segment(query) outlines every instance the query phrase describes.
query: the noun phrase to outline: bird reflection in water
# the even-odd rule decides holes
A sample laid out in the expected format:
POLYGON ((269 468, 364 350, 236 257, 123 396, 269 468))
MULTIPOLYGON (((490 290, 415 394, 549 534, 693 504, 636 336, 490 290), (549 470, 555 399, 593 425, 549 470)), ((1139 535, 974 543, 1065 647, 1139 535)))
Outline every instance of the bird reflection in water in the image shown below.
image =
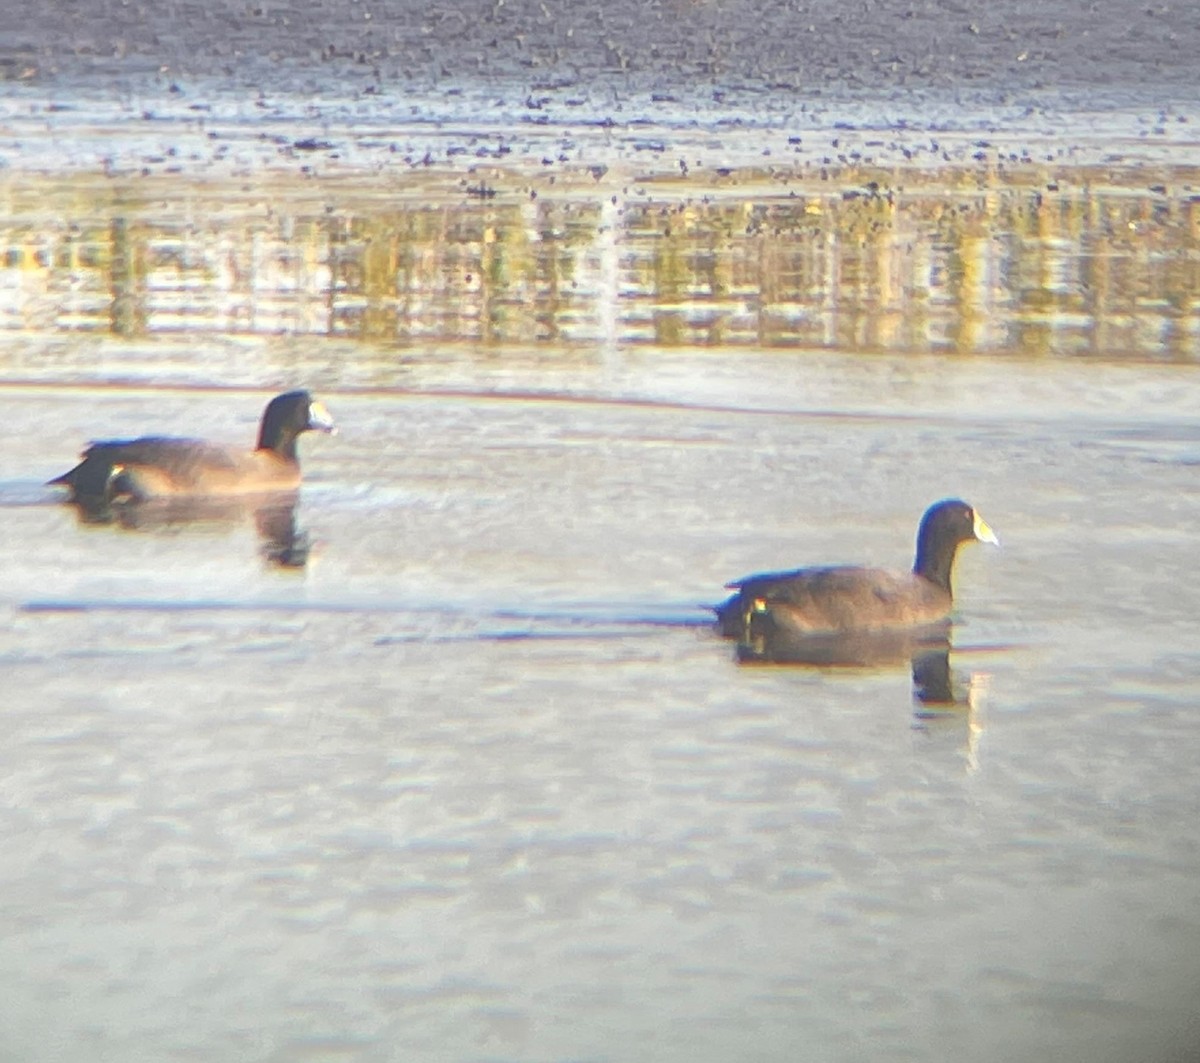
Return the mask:
POLYGON ((968 773, 979 769, 980 744, 984 729, 983 703, 988 675, 980 672, 962 673, 951 670, 948 645, 942 649, 923 654, 914 654, 911 660, 915 713, 915 728, 931 740, 937 740, 941 732, 948 731, 950 739, 956 743, 960 723, 966 726, 964 754, 968 773))
POLYGON ((737 657, 742 662, 866 668, 892 666, 932 654, 948 654, 950 626, 948 621, 918 627, 875 630, 852 630, 805 633, 775 622, 772 612, 751 614, 737 643, 737 657))
POLYGON ((104 498, 79 497, 72 501, 80 523, 92 525, 112 525, 129 531, 156 532, 190 526, 236 526, 247 520, 254 521, 264 561, 281 568, 300 569, 307 565, 310 547, 309 535, 297 525, 298 493, 289 492, 259 496, 241 496, 234 498, 168 498, 139 501, 127 500, 110 501, 104 498))
POLYGON ((978 745, 982 730, 978 711, 982 693, 981 677, 956 673, 951 667, 950 621, 908 629, 840 632, 803 635, 781 625, 774 624, 769 613, 753 615, 737 644, 736 653, 739 663, 837 669, 884 670, 902 667, 910 669, 916 728, 929 731, 943 723, 956 726, 964 719, 967 727, 967 760, 970 771, 977 767, 978 745))

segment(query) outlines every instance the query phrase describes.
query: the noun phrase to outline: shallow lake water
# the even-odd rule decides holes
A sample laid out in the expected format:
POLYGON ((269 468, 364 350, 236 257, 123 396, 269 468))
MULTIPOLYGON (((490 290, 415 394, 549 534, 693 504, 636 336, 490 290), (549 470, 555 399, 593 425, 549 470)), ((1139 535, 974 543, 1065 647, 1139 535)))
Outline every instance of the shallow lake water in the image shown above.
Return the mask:
POLYGON ((1200 519, 1196 176, 1188 167, 1042 169, 1016 158, 1011 175, 881 174, 854 166, 780 176, 746 171, 730 185, 503 182, 456 192, 443 185, 212 182, 70 173, 51 183, 2 174, 0 546, 0 658, 9 682, 0 754, 2 1054, 16 1059, 529 1060, 1187 1059, 1200 1043, 1200 799, 1191 780, 1200 746, 1195 527, 1200 519), (975 503, 1004 544, 962 551, 951 652, 952 704, 922 703, 906 659, 869 668, 741 664, 705 619, 729 578, 826 560, 907 567, 921 510, 947 494, 975 503), (327 401, 342 432, 301 441, 305 480, 284 543, 253 506, 86 523, 47 486, 88 439, 168 431, 249 444, 268 396, 303 383, 327 401))

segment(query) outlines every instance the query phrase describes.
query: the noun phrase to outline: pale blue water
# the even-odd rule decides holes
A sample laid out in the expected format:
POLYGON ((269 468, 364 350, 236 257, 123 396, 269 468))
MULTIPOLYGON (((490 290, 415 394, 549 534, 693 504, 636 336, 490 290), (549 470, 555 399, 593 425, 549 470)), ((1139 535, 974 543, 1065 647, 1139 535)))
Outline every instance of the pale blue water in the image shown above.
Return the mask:
MULTIPOLYGON (((270 567, 248 520, 133 531, 81 526, 36 483, 59 469, 86 425, 199 422, 226 439, 251 431, 259 399, 251 393, 0 390, 0 413, 10 435, 0 476, 7 572, 0 649, 10 681, 0 773, 8 851, 0 881, 6 1053, 21 1059, 594 1059, 967 1058, 1162 1059, 1193 1043, 1200 844, 1190 768, 1197 752, 1194 542, 1200 433, 1179 411, 1197 400, 1193 369, 1130 368, 1154 402, 1116 417, 1020 408, 954 415, 871 394, 875 415, 838 417, 665 406, 323 393, 345 431, 304 445, 307 480, 298 516, 313 545, 306 570, 270 567), (752 569, 822 559, 906 565, 915 521, 927 498, 964 493, 991 520, 1005 546, 963 552, 953 669, 974 702, 932 717, 914 708, 907 667, 840 671, 743 667, 698 621, 725 579, 752 569)), ((976 365, 965 393, 1020 398, 1011 367, 976 365)), ((815 390, 844 395, 854 367, 828 355, 805 370, 815 390)), ((1062 403, 1088 405, 1111 370, 1076 374, 1062 403)), ((748 356, 743 391, 754 395, 772 370, 748 356)))
MULTIPOLYGON (((7 679, 0 756, 0 987, 0 1057, 18 1060, 680 1060, 1177 1060, 1195 1055, 1200 945, 1200 803, 1192 778, 1200 744, 1195 547, 1200 391, 1189 289, 1194 240, 1183 176, 1169 193, 1062 195, 1060 221, 1032 250, 1008 232, 990 249, 947 237, 924 275, 926 230, 884 241, 844 276, 896 280, 890 302, 804 276, 812 305, 746 288, 728 299, 738 329, 753 306, 785 306, 786 342, 774 347, 714 332, 708 347, 676 326, 712 325, 714 294, 639 276, 657 237, 579 222, 556 244, 580 271, 547 303, 546 256, 511 271, 504 316, 452 311, 488 248, 536 230, 502 212, 444 210, 456 239, 409 242, 437 250, 410 307, 378 333, 286 316, 319 305, 322 279, 299 293, 284 282, 343 261, 345 306, 396 310, 362 265, 318 224, 317 258, 274 271, 264 250, 294 245, 185 181, 134 210, 147 231, 191 234, 177 245, 147 238, 155 270, 104 257, 126 242, 83 182, 40 200, 11 185, 0 375, 0 659, 7 679), (963 495, 985 514, 1004 546, 963 551, 950 664, 959 703, 937 709, 915 702, 908 662, 858 669, 743 667, 704 622, 728 578, 805 563, 851 561, 907 567, 921 510, 944 495, 963 495), (317 389, 343 428, 336 438, 307 439, 293 563, 276 565, 251 513, 163 514, 130 527, 85 524, 45 486, 90 438, 172 431, 249 444, 266 398, 301 382, 317 389), (1043 249, 1062 315, 1016 298, 1043 249), (398 338, 395 320, 461 334, 398 338), (898 282, 943 270, 951 280, 924 292, 898 282), (518 335, 472 333, 490 319, 518 335)), ((359 250, 416 215, 380 218, 378 196, 362 209, 336 206, 359 250)), ((324 211, 286 187, 248 195, 305 225, 324 211)), ((715 235, 713 276, 755 248, 739 234, 715 235)), ((811 273, 859 245, 816 238, 811 273)), ((703 232, 685 250, 701 275, 703 232)))

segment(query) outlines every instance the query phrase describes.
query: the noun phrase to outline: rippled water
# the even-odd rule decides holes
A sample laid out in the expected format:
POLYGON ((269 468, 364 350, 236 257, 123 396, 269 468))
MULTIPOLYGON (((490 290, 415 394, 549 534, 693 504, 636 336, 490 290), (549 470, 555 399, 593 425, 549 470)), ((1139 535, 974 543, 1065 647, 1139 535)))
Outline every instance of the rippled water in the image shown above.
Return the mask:
POLYGON ((1195 535, 1199 509, 1193 176, 1176 170, 1158 191, 1126 180, 911 189, 893 198, 852 183, 766 191, 676 189, 617 204, 582 194, 437 200, 282 185, 243 200, 182 182, 131 201, 118 183, 72 177, 37 197, 9 174, 0 341, 0 551, 0 657, 9 680, 0 768, 3 1054, 18 1059, 537 1060, 1184 1059, 1194 1048, 1200 914, 1195 535), (976 503, 1005 545, 963 551, 951 661, 956 705, 915 702, 909 665, 818 669, 739 665, 699 608, 744 572, 826 560, 909 565, 915 524, 927 502, 952 493, 976 503), (252 513, 150 514, 128 526, 83 523, 44 486, 89 438, 168 430, 248 443, 269 393, 298 382, 316 387, 343 427, 339 437, 303 440, 306 483, 294 517, 303 550, 280 561, 252 513))
MULTIPOLYGON (((453 181, 446 175, 397 183, 373 179, 188 182, 168 175, 65 176, 51 183, 19 172, 0 182, 0 329, 50 333, 113 333, 129 339, 153 335, 339 337, 370 345, 354 362, 368 363, 376 381, 394 382, 397 349, 440 344, 802 348, 1194 359, 1200 325, 1193 295, 1200 284, 1200 172, 1190 166, 1050 165, 1002 152, 974 171, 812 164, 737 171, 714 184, 653 175, 639 178, 601 172, 562 184, 520 171, 488 170, 453 181)), ((207 383, 212 366, 192 360, 192 372, 207 383)))

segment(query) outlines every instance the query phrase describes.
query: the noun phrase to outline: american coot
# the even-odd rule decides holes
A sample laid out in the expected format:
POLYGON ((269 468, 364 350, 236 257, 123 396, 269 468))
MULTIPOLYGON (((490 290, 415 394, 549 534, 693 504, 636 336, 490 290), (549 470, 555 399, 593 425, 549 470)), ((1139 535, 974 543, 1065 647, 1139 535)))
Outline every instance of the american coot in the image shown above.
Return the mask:
POLYGON ((262 417, 257 446, 253 451, 237 450, 202 440, 170 437, 151 437, 90 443, 77 466, 48 483, 70 487, 73 502, 140 500, 165 497, 202 497, 293 490, 299 487, 301 475, 297 454, 297 436, 307 430, 334 432, 334 424, 324 406, 303 389, 276 396, 267 406, 262 417))
POLYGON ((933 624, 948 617, 952 607, 951 573, 958 546, 969 539, 997 544, 996 536, 973 508, 961 500, 949 499, 934 503, 925 513, 918 528, 916 557, 912 573, 899 573, 873 568, 849 566, 810 568, 750 576, 726 585, 738 592, 715 609, 721 634, 738 639, 768 629, 797 636, 879 631, 933 624))

